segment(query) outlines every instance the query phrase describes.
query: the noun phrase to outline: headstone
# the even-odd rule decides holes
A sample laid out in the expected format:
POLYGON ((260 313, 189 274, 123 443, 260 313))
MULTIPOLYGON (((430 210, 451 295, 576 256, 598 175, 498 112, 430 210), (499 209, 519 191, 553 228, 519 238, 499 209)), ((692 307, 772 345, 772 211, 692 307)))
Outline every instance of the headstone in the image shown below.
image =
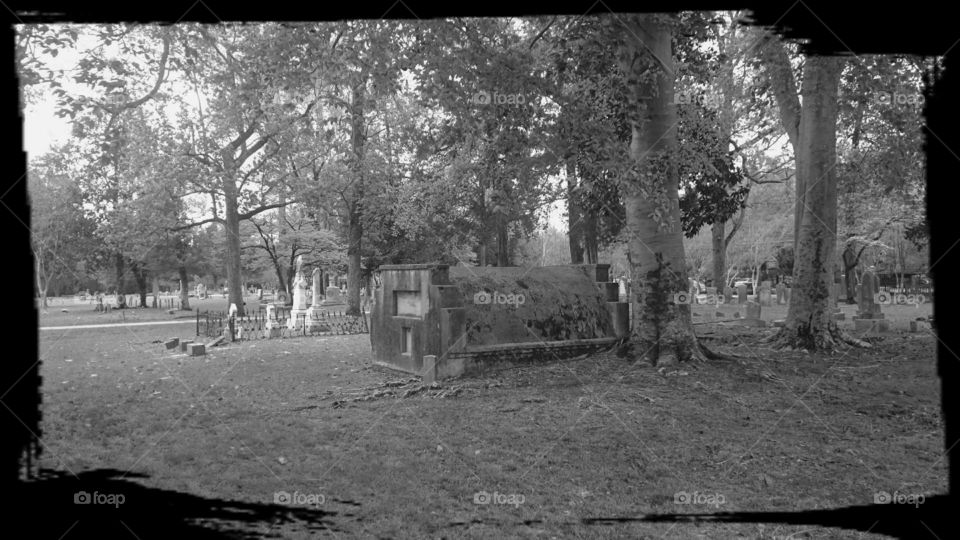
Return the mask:
POLYGON ((760 306, 768 306, 772 305, 772 297, 771 293, 772 281, 763 281, 761 284, 758 297, 760 306))
POLYGON ((876 301, 875 295, 878 291, 879 281, 872 268, 863 273, 858 298, 858 311, 853 320, 857 331, 882 332, 889 330, 889 325, 880 309, 880 305, 876 301))
POLYGON ((736 286, 738 298, 738 304, 746 304, 748 299, 747 296, 747 288, 745 284, 740 284, 736 286))
POLYGON ((858 300, 858 310, 857 317, 864 319, 880 319, 884 318, 879 305, 876 301, 875 296, 878 291, 878 280, 876 274, 869 270, 863 274, 860 292, 858 300))
POLYGON ((423 358, 422 381, 423 384, 433 384, 436 379, 437 370, 436 363, 436 355, 424 355, 423 358))
POLYGON ((747 326, 762 327, 766 326, 766 322, 761 319, 761 304, 754 302, 746 302, 746 316, 740 320, 740 324, 747 326))
POLYGON ((258 300, 262 301, 263 299, 263 288, 258 288, 257 290, 257 294, 258 300))
POLYGON ((326 299, 320 305, 336 305, 345 304, 345 300, 343 298, 341 290, 337 287, 331 284, 326 290, 326 299))
POLYGON ((297 268, 296 277, 293 286, 293 304, 287 326, 291 330, 297 328, 302 316, 306 315, 307 311, 307 301, 306 294, 307 284, 302 271, 302 255, 297 258, 297 268))
POLYGON ((165 344, 166 349, 170 350, 176 348, 179 344, 179 338, 170 338, 165 344))
POLYGON ((782 305, 786 304, 786 285, 781 281, 776 286, 777 305, 782 305))
POLYGON ((193 343, 193 340, 184 340, 180 342, 180 344, 181 352, 185 352, 189 350, 188 349, 189 345, 193 343))
POLYGON ((724 303, 729 304, 733 304, 734 295, 734 291, 732 287, 726 287, 724 291, 724 303))
POLYGON ((205 348, 204 344, 200 343, 191 343, 189 347, 189 356, 198 356, 205 355, 205 348))
POLYGON ((237 316, 238 310, 237 306, 235 303, 231 303, 228 313, 229 318, 234 318, 237 316))
POLYGON ((322 308, 321 294, 320 293, 322 287, 321 283, 320 268, 314 268, 312 276, 312 299, 310 307, 307 312, 306 321, 308 328, 313 327, 316 322, 321 318, 322 308))

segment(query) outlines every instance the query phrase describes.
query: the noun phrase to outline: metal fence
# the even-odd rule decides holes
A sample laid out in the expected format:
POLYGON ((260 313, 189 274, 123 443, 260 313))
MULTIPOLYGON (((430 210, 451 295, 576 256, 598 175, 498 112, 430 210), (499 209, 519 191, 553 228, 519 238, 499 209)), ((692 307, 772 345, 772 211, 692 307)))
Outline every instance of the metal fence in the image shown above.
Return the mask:
POLYGON ((266 310, 262 305, 257 313, 240 317, 230 317, 224 312, 197 312, 196 335, 214 338, 223 335, 232 336, 232 340, 252 340, 291 337, 345 335, 369 333, 369 325, 365 314, 351 315, 341 312, 328 312, 302 313, 297 315, 291 325, 291 313, 289 307, 279 307, 275 309, 273 319, 268 318, 266 310))

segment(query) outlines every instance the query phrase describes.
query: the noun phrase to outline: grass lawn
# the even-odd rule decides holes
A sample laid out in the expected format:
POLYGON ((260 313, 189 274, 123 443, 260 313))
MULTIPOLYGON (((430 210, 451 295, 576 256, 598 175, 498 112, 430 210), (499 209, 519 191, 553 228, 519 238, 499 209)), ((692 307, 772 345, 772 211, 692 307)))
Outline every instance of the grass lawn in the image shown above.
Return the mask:
MULTIPOLYGON (((258 340, 216 348, 200 358, 165 350, 158 341, 178 334, 191 338, 192 326, 133 326, 79 331, 79 329, 40 332, 44 418, 42 467, 77 472, 106 467, 148 475, 136 481, 149 486, 228 500, 273 504, 276 491, 322 496, 322 509, 337 512, 339 533, 310 531, 307 523, 282 524, 259 532, 289 538, 885 538, 847 530, 759 524, 583 523, 586 518, 634 517, 653 513, 820 509, 873 503, 875 492, 946 493, 946 468, 933 336, 901 331, 921 309, 883 306, 895 331, 872 339, 873 349, 856 349, 827 356, 769 350, 759 343, 772 330, 738 327, 730 324, 698 324, 697 332, 712 347, 741 357, 736 361, 659 369, 631 363, 610 353, 486 374, 425 389, 407 376, 376 368, 371 363, 369 335, 258 340), (677 504, 687 493, 693 504, 677 504)), ((54 314, 40 317, 42 327, 77 316, 78 325, 113 315, 54 314)), ((712 318, 712 308, 694 306, 698 322, 712 318)), ((782 318, 765 308, 764 318, 782 318)))

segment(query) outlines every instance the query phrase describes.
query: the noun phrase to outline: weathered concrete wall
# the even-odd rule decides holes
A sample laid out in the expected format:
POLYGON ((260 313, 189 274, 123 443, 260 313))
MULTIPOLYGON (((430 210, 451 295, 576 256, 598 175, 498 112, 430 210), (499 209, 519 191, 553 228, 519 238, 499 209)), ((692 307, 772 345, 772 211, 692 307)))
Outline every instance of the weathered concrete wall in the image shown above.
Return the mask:
POLYGON ((577 265, 527 268, 509 267, 450 267, 443 265, 386 265, 379 268, 381 285, 375 292, 371 320, 371 341, 376 363, 423 375, 425 354, 437 357, 430 374, 442 378, 468 373, 478 366, 487 366, 499 359, 535 357, 538 350, 553 357, 606 344, 629 333, 628 304, 618 302, 618 284, 608 282, 608 265, 577 265))

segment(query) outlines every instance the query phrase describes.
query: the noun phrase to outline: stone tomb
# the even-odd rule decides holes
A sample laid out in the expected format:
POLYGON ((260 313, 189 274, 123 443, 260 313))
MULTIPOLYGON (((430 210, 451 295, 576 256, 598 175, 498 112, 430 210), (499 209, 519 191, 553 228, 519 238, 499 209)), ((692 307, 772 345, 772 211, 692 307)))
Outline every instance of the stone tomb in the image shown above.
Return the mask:
POLYGON ((747 289, 745 284, 740 284, 736 287, 738 299, 738 304, 746 304, 748 300, 747 289))
POLYGON ((530 268, 508 267, 465 267, 436 264, 388 265, 379 267, 380 285, 375 291, 375 300, 371 313, 371 342, 375 363, 418 375, 440 379, 481 373, 490 367, 569 357, 611 346, 620 338, 629 335, 629 304, 619 301, 619 284, 608 280, 609 265, 572 265, 530 268))
POLYGON ((760 287, 758 297, 759 305, 767 307, 772 305, 772 281, 762 281, 760 287))
POLYGON ((879 282, 876 274, 869 270, 863 274, 858 296, 858 312, 853 318, 856 330, 862 332, 883 332, 889 330, 889 323, 885 320, 884 315, 881 311, 880 306, 876 301, 875 296, 878 290, 878 286, 879 282))
POLYGON ((761 319, 761 315, 762 305, 757 302, 748 302, 746 305, 746 316, 738 321, 738 323, 745 326, 760 327, 766 327, 766 322, 761 319))

